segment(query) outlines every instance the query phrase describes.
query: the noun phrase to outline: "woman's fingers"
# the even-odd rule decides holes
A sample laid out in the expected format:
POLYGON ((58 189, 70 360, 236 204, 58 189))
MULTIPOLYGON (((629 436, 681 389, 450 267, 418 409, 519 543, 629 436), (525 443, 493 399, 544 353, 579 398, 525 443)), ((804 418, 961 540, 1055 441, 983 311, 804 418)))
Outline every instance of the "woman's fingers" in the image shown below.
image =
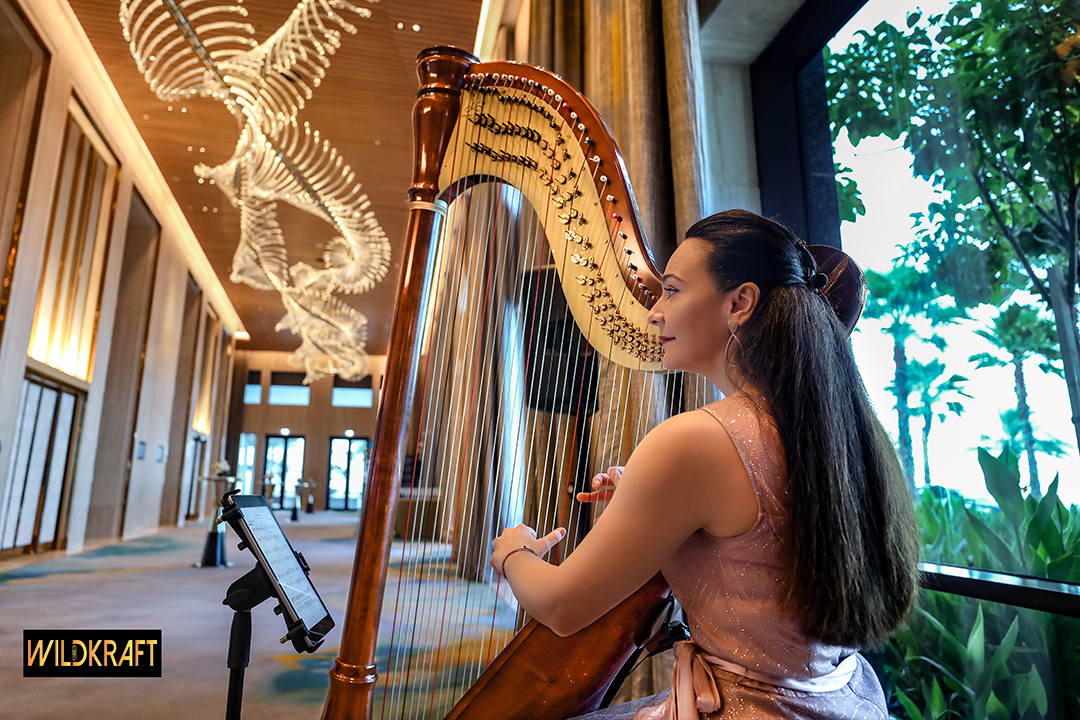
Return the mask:
POLYGON ((600 502, 610 500, 614 494, 614 488, 609 488, 602 490, 590 492, 581 492, 577 493, 576 498, 579 502, 587 503, 594 502, 600 502))
POLYGON ((593 477, 592 484, 593 492, 581 492, 577 493, 576 498, 579 502, 600 502, 610 500, 613 495, 622 472, 622 467, 614 466, 609 468, 607 472, 598 474, 593 477))
POLYGON ((566 528, 557 528, 557 529, 537 540, 537 544, 541 546, 537 549, 538 555, 542 557, 556 545, 564 539, 566 535, 566 528))

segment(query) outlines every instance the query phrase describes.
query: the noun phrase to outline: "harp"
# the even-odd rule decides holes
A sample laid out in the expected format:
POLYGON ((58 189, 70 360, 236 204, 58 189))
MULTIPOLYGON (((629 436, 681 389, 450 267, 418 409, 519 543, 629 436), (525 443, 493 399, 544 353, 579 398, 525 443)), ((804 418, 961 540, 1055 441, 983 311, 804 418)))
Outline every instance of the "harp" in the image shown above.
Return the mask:
POLYGON ((647 324, 647 312, 661 291, 661 281, 642 230, 620 154, 595 109, 562 79, 537 67, 508 62, 483 63, 457 48, 434 47, 417 58, 421 88, 414 108, 414 176, 401 278, 340 653, 333 667, 323 719, 383 717, 568 717, 597 708, 612 678, 635 648, 669 592, 659 576, 595 624, 570 638, 559 638, 532 620, 516 633, 523 620, 504 584, 485 564, 491 541, 504 526, 525 520, 542 533, 564 524, 571 542, 589 524, 570 494, 593 472, 624 462, 639 437, 664 416, 672 378, 659 372, 663 350, 647 324), (411 615, 404 610, 433 606, 441 609, 411 615), (399 534, 417 542, 393 541, 395 523, 399 534))

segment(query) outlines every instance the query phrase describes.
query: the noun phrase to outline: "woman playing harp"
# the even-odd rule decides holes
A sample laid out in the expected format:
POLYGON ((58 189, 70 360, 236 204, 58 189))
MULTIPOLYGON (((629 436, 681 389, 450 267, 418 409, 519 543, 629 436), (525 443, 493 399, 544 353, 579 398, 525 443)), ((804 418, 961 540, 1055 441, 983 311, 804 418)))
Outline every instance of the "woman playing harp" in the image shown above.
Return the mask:
POLYGON ((570 635, 599 618, 660 570, 689 615, 692 641, 677 645, 673 690, 587 717, 707 718, 888 718, 883 691, 871 668, 855 649, 880 645, 912 609, 917 593, 917 538, 911 499, 892 446, 874 414, 848 344, 865 293, 860 271, 841 253, 836 272, 820 273, 814 253, 780 224, 745 211, 728 211, 697 222, 666 266, 663 294, 648 314, 664 345, 664 367, 702 373, 725 394, 723 400, 664 421, 637 446, 625 468, 598 477, 582 501, 611 500, 600 521, 560 566, 539 559, 564 537, 561 529, 539 538, 525 525, 509 529, 494 541, 490 563, 506 577, 523 608, 559 635, 570 635))

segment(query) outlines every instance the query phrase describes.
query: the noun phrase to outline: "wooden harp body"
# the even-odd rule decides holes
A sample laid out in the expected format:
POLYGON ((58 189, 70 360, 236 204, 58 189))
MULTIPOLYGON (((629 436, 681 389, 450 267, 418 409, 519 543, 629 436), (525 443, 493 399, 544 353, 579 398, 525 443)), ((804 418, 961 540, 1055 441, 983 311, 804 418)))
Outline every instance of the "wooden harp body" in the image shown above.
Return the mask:
POLYGON ((570 638, 559 638, 533 621, 515 635, 521 616, 500 579, 485 566, 492 536, 523 517, 544 532, 568 520, 571 493, 586 474, 624 461, 643 431, 662 418, 662 347, 647 326, 647 311, 662 290, 616 145, 593 107, 560 78, 535 67, 507 62, 482 63, 458 48, 436 47, 422 52, 417 62, 421 88, 414 109, 414 168, 405 256, 361 518, 358 546, 341 646, 323 713, 324 720, 378 717, 563 718, 596 709, 616 672, 642 639, 669 591, 659 576, 600 621, 570 638), (404 468, 410 505, 427 507, 408 514, 399 534, 419 538, 416 551, 393 540, 404 468), (397 614, 436 601, 446 602, 430 621, 397 614), (556 457, 545 485, 534 477, 537 463, 521 457, 556 457), (471 602, 490 613, 485 621, 464 621, 459 610, 471 602), (445 598, 423 597, 425 583, 439 587, 445 578, 445 598), (549 500, 522 499, 542 484, 551 489, 549 500), (560 350, 569 336, 584 340, 575 352, 560 350), (521 241, 523 223, 536 230, 528 248, 521 241), (485 489, 474 489, 473 476, 493 478, 485 489), (393 639, 379 647, 380 620, 393 639), (411 654, 408 662, 395 660, 393 652, 411 654), (434 677, 449 662, 447 678, 434 677), (530 324, 548 328, 529 335, 530 324))

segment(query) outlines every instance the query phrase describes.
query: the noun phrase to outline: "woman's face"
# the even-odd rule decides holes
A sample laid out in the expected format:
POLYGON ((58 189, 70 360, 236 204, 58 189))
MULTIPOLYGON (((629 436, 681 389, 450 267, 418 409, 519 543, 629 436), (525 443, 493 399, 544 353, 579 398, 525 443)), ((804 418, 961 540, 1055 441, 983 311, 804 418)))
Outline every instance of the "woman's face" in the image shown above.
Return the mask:
POLYGON ((664 365, 666 369, 692 371, 703 374, 713 379, 716 374, 724 375, 724 350, 729 337, 728 322, 731 316, 728 299, 732 292, 721 293, 707 269, 708 255, 708 243, 698 238, 688 238, 675 251, 668 262, 663 279, 663 293, 650 311, 649 322, 656 327, 664 349, 664 365))

